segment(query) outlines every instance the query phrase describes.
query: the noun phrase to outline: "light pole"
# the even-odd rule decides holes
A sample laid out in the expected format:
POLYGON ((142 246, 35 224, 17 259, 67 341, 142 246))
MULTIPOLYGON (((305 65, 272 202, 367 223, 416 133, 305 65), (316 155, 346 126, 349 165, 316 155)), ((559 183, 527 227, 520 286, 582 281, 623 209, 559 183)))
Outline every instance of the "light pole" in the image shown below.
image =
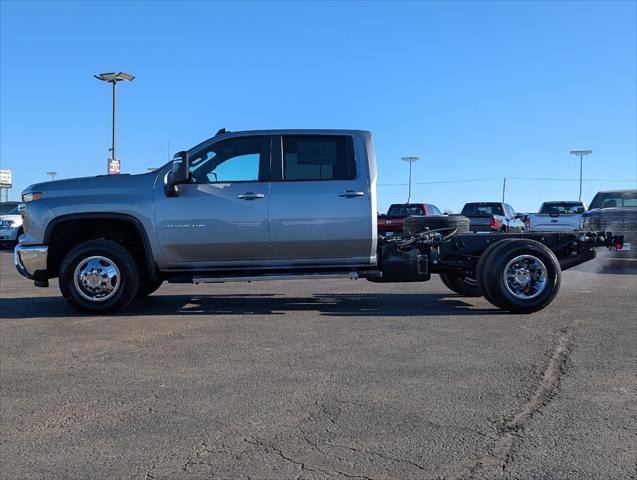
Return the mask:
POLYGON ((111 151, 111 157, 108 163, 108 174, 118 174, 121 168, 116 156, 116 149, 115 151, 116 142, 116 85, 118 81, 132 81, 135 77, 127 73, 121 72, 116 73, 103 73, 98 75, 94 75, 95 78, 112 84, 112 146, 109 150, 111 151))
POLYGON ((57 172, 53 171, 48 171, 50 172, 45 172, 47 173, 45 174, 50 176, 52 181, 55 180, 55 176, 57 175, 57 172))
POLYGON ((580 160, 580 167, 579 190, 579 199, 577 200, 581 201, 582 193, 582 184, 583 162, 583 156, 587 155, 592 154, 592 150, 574 150, 569 152, 574 155, 579 156, 580 160))
POLYGON ((412 165, 415 161, 419 160, 419 157, 415 156, 408 156, 406 157, 401 157, 401 160, 407 162, 409 165, 409 183, 408 198, 407 203, 410 204, 411 202, 411 195, 412 173, 412 165))

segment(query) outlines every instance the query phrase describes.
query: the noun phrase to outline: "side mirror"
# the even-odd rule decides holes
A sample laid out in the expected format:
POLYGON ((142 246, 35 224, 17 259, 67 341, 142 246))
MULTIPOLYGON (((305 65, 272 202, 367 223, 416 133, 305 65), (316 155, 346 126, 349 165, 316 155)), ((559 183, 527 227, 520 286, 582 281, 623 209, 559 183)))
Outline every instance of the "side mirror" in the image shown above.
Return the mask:
POLYGON ((190 176, 189 161, 189 154, 185 151, 176 152, 172 162, 172 170, 166 175, 165 184, 165 192, 167 196, 178 196, 179 192, 178 185, 189 181, 190 176))

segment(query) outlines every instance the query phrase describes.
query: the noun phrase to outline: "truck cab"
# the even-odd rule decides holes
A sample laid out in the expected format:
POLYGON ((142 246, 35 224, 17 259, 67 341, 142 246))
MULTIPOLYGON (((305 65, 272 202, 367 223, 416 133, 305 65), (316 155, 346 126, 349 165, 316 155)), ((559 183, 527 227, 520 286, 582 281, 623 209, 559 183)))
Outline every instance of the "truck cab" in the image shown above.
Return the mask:
POLYGON ((371 138, 368 132, 324 131, 255 132, 222 133, 188 151, 189 161, 188 180, 176 186, 175 195, 166 196, 160 174, 157 178, 160 188, 154 188, 154 226, 166 269, 247 267, 312 266, 328 265, 351 266, 370 266, 376 262, 375 223, 376 199, 370 187, 375 181, 375 164, 368 160, 371 138))

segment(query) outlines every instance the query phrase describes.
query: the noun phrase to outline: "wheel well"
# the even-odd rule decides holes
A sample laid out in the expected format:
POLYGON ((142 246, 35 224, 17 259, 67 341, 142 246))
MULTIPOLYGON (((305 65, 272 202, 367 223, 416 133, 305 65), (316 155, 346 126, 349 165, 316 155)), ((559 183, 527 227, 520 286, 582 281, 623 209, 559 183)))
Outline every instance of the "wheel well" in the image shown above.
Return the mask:
POLYGON ((79 219, 70 219, 56 223, 48 236, 48 242, 49 249, 47 265, 47 277, 57 277, 62 261, 72 248, 85 241, 96 239, 106 239, 116 241, 129 250, 138 263, 141 272, 144 278, 149 274, 150 265, 148 261, 145 242, 137 226, 131 220, 108 218, 83 218, 79 219))

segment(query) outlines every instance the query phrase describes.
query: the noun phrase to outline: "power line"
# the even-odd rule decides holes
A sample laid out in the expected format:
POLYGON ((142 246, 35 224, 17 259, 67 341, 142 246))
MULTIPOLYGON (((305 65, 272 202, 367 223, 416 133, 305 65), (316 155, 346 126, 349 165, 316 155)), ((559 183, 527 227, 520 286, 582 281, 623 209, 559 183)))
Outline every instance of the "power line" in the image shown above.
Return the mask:
MULTIPOLYGON (((504 177, 498 176, 500 177, 487 177, 467 179, 447 180, 424 182, 412 182, 413 185, 425 185, 438 184, 461 183, 496 180, 500 181, 504 177)), ((520 180, 543 181, 572 181, 579 182, 579 179, 565 178, 537 177, 513 177, 507 176, 506 179, 520 180)), ((583 181, 590 182, 605 182, 628 183, 637 181, 637 179, 583 179, 583 181)), ((409 185, 406 183, 379 183, 378 186, 404 186, 409 185)))
MULTIPOLYGON (((454 183, 474 182, 478 181, 493 180, 499 180, 503 177, 483 177, 485 178, 480 178, 457 180, 448 180, 425 182, 412 182, 412 184, 417 185, 439 184, 454 183)), ((408 183, 386 183, 384 184, 378 184, 378 186, 404 186, 408 183)))

